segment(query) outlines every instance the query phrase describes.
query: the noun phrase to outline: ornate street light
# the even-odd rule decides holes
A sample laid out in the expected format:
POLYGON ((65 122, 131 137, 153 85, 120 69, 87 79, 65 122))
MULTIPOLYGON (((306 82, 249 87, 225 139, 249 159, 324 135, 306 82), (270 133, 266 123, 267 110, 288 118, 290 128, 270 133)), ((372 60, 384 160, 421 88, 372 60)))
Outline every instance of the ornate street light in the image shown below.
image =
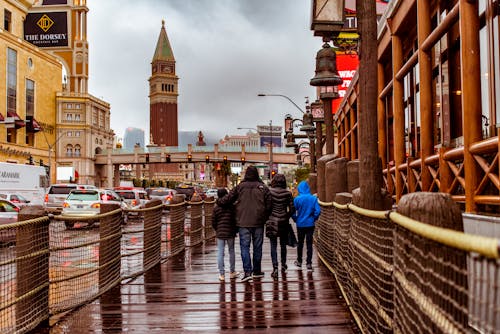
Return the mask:
POLYGON ((337 35, 343 27, 345 19, 345 0, 312 0, 312 7, 311 30, 313 30, 315 36, 321 36, 325 38, 329 38, 328 40, 337 35))

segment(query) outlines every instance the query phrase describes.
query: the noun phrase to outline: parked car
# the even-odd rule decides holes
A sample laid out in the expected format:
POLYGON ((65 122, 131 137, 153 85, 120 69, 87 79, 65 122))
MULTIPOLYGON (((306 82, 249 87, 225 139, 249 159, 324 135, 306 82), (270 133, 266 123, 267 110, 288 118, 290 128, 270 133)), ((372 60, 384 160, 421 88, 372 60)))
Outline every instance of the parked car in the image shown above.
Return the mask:
MULTIPOLYGON (((20 208, 16 205, 8 200, 0 199, 0 225, 4 225, 18 222, 18 215, 20 208)), ((0 244, 8 244, 15 243, 16 239, 15 229, 7 229, 5 230, 0 230, 0 244)))
POLYGON ((20 208, 29 204, 31 202, 30 201, 20 194, 12 193, 7 193, 3 192, 5 193, 0 193, 0 199, 4 199, 13 203, 20 208))
MULTIPOLYGON (((91 217, 100 214, 101 204, 117 204, 126 209, 126 204, 120 196, 114 191, 106 189, 76 189, 71 191, 63 202, 61 216, 76 216, 91 217)), ((66 227, 71 228, 74 226, 74 221, 65 221, 66 227)), ((91 225, 96 222, 91 220, 87 222, 91 225)))
POLYGON ((58 213, 62 212, 63 203, 69 194, 72 190, 83 189, 96 189, 98 188, 92 185, 87 185, 70 183, 68 184, 54 184, 50 186, 45 196, 44 201, 44 205, 46 212, 51 213, 58 213))
POLYGON ((169 204, 171 203, 173 198, 177 193, 177 191, 173 189, 167 188, 151 188, 149 194, 149 198, 152 200, 157 199, 161 200, 163 204, 169 204))

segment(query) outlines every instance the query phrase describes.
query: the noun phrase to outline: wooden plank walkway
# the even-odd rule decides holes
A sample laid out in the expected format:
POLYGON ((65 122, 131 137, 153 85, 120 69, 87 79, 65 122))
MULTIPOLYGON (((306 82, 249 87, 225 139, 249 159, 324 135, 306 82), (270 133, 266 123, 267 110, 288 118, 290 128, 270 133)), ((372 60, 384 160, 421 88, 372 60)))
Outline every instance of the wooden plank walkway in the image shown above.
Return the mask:
MULTIPOLYGON (((199 246, 192 247, 127 284, 123 284, 110 291, 97 300, 67 315, 49 329, 43 329, 38 333, 121 333, 125 332, 138 333, 163 333, 167 332, 180 333, 209 333, 228 332, 234 330, 252 330, 257 332, 290 333, 359 333, 332 275, 324 265, 314 256, 313 272, 298 269, 292 264, 296 254, 296 249, 289 248, 288 261, 289 270, 274 281, 270 276, 272 268, 268 241, 265 237, 262 267, 266 277, 248 282, 226 279, 223 283, 218 282, 216 241, 212 239, 199 246)), ((239 250, 239 242, 237 238, 237 270, 241 270, 241 260, 239 250)))

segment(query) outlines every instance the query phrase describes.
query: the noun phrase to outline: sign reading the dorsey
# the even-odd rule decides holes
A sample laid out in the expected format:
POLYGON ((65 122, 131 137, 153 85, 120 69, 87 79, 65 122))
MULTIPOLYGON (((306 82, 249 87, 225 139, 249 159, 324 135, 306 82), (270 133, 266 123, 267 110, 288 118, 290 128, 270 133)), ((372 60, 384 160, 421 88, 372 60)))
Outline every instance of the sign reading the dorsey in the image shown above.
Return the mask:
POLYGON ((55 47, 68 46, 67 12, 48 12, 46 13, 29 13, 27 16, 24 24, 25 40, 39 47, 55 47))

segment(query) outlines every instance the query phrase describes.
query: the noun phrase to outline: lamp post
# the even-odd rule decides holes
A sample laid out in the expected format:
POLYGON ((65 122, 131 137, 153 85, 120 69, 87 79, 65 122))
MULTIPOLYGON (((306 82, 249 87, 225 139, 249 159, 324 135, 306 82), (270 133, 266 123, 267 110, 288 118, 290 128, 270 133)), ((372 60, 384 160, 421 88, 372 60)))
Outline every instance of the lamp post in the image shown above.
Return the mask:
POLYGON ((55 146, 60 139, 67 133, 65 132, 63 132, 59 134, 59 135, 54 142, 55 143, 50 144, 45 133, 46 132, 42 130, 42 132, 44 136, 44 138, 48 146, 48 158, 49 178, 49 183, 52 183, 52 167, 51 169, 52 163, 52 151, 55 146))
POLYGON ((269 157, 269 171, 270 169, 269 179, 272 180, 273 174, 273 133, 272 124, 272 120, 269 121, 270 131, 270 138, 269 157))
POLYGON ((290 102, 303 114, 305 113, 292 99, 285 95, 281 94, 269 94, 259 93, 258 96, 260 97, 271 96, 275 96, 282 97, 286 99, 290 102))
POLYGON ((246 129, 248 130, 252 130, 258 133, 258 130, 256 128, 246 127, 237 127, 238 130, 242 130, 246 129))

